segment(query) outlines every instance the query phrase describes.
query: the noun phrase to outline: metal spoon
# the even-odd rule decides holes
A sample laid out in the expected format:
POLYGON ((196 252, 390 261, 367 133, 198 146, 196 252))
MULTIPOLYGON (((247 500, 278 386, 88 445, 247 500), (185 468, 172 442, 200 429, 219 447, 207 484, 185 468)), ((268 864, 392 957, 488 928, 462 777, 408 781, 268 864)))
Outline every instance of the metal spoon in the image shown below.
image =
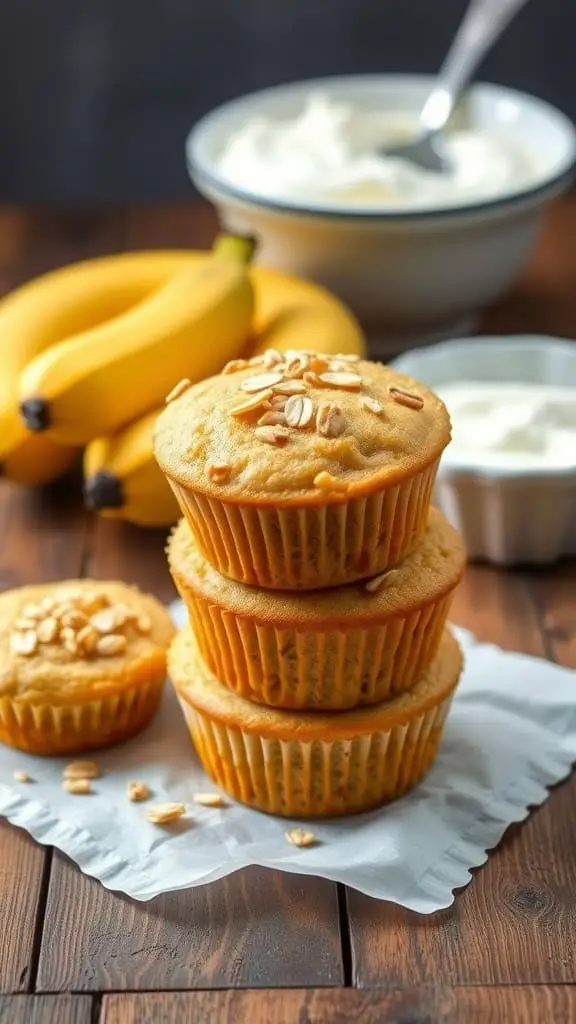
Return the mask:
POLYGON ((413 142, 380 150, 382 155, 406 158, 426 170, 448 173, 452 167, 446 154, 442 133, 462 93, 476 69, 492 45, 500 36, 518 10, 525 4, 528 0, 471 0, 446 58, 438 74, 435 84, 424 105, 419 117, 420 136, 413 142))

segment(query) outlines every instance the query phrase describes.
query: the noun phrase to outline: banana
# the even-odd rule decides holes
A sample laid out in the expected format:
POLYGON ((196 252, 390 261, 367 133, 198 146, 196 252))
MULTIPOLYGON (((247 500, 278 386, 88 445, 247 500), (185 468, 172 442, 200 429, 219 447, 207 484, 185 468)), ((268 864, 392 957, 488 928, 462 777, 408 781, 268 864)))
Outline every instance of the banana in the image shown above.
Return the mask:
POLYGON ((5 449, 0 465, 0 477, 18 484, 30 486, 47 484, 63 476, 73 464, 78 456, 78 449, 71 447, 57 445, 44 435, 36 435, 28 433, 20 424, 18 434, 14 434, 11 449, 5 449))
POLYGON ((253 356, 271 347, 280 351, 288 349, 309 349, 328 354, 346 353, 364 356, 366 352, 366 342, 360 326, 351 312, 334 296, 318 285, 269 269, 257 267, 252 271, 255 289, 255 312, 252 343, 248 353, 253 356))
MULTIPOLYGON (((82 332, 121 314, 132 305, 142 300, 177 272, 190 265, 191 255, 197 260, 201 254, 170 252, 152 253, 145 252, 95 259, 58 269, 19 287, 0 300, 1 373, 0 378, 0 463, 9 459, 22 443, 22 427, 18 405, 20 375, 27 364, 51 346, 70 336, 82 332)), ((49 446, 43 444, 42 451, 47 455, 49 446)), ((30 445, 27 450, 31 456, 35 446, 30 445)))
POLYGON ((84 496, 86 507, 106 517, 123 519, 141 526, 168 526, 176 522, 180 514, 176 500, 152 453, 152 430, 160 409, 156 409, 111 437, 92 441, 86 448, 84 458, 84 496))
POLYGON ((46 431, 58 443, 82 445, 96 437, 108 435, 161 402, 164 395, 184 376, 196 381, 212 374, 244 347, 252 324, 253 290, 246 268, 253 251, 252 240, 225 236, 217 242, 212 256, 199 264, 193 261, 149 296, 121 315, 58 343, 36 357, 24 370, 21 377, 21 413, 30 431, 46 431))

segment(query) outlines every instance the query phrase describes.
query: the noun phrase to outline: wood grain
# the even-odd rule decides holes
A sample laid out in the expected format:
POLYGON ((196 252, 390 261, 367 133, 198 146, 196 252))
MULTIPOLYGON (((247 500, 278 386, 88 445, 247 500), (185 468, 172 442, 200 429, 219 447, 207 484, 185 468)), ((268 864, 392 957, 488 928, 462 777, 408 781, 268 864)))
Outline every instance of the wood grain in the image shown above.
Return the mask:
POLYGON ((552 1021, 567 1022, 576 1019, 576 988, 569 986, 510 987, 446 989, 436 988, 393 990, 357 990, 351 989, 260 992, 207 992, 168 994, 154 993, 143 995, 111 995, 104 998, 100 1024, 212 1024, 347 1024, 355 1019, 365 1024, 497 1024, 545 1024, 552 1021))
POLYGON ((14 996, 12 997, 0 997, 0 1024, 91 1024, 92 1018, 92 1000, 86 996, 14 996))
POLYGON ((576 669, 576 585, 574 564, 566 563, 555 568, 553 574, 549 572, 535 575, 533 582, 533 587, 546 643, 551 657, 566 667, 576 669))
POLYGON ((50 939, 42 945, 38 977, 38 991, 97 991, 147 989, 174 989, 337 985, 342 983, 338 921, 334 887, 331 883, 260 869, 247 869, 211 885, 181 893, 163 896, 147 904, 138 904, 104 890, 97 882, 80 874, 69 862, 57 855, 47 904, 45 933, 50 939))
MULTIPOLYGON (((574 964, 570 953, 576 934, 576 907, 572 895, 576 885, 576 862, 572 853, 576 839, 576 817, 572 812, 576 795, 576 778, 558 787, 547 802, 521 826, 513 826, 468 887, 459 893, 454 906, 427 919, 400 908, 373 900, 352 891, 348 893, 354 977, 360 986, 399 984, 474 984, 570 982, 574 977, 574 964)), ((488 569, 471 569, 456 601, 453 619, 471 627, 483 638, 538 655, 543 649, 531 587, 528 577, 497 573, 488 569)))
POLYGON ((2 821, 0 825, 0 992, 27 992, 30 982, 30 972, 45 853, 43 849, 35 844, 26 834, 2 821))

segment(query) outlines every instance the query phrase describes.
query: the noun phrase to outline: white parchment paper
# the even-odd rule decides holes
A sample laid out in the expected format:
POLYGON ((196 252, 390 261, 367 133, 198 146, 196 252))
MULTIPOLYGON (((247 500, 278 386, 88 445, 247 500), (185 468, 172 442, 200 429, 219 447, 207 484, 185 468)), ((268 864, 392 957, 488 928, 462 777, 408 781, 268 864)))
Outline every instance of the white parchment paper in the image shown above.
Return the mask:
POLYGON ((191 805, 188 815, 168 828, 160 828, 145 821, 146 804, 128 803, 125 786, 130 778, 147 780, 154 794, 152 802, 190 801, 194 791, 215 791, 199 765, 172 690, 168 685, 161 710, 155 722, 135 740, 95 756, 102 773, 91 796, 72 796, 62 790, 61 779, 66 760, 37 758, 0 746, 0 816, 25 829, 40 843, 54 845, 107 887, 144 901, 160 893, 205 884, 251 864, 338 880, 368 894, 428 914, 451 904, 454 889, 468 883, 471 868, 482 864, 509 824, 526 818, 530 807, 544 802, 548 787, 567 776, 576 757, 576 673, 535 658, 514 654, 475 641, 470 634, 456 630, 465 648, 466 669, 452 706, 439 756, 430 774, 417 790, 387 808, 347 819, 312 823, 320 845, 305 849, 289 846, 283 833, 294 823, 255 812, 231 801, 221 810, 191 805), (18 785, 11 776, 18 769, 28 771, 35 781, 18 785))

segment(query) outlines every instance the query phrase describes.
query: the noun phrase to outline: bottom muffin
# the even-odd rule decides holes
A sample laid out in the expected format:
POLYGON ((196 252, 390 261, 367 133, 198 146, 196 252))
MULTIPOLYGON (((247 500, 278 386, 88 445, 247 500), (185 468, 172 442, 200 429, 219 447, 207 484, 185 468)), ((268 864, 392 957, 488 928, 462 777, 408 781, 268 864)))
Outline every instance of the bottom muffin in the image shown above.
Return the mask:
POLYGON ((176 637, 169 654, 169 669, 200 760, 212 779, 235 798, 259 810, 288 817, 324 817, 345 815, 364 811, 397 798, 414 786, 431 766, 437 752, 449 706, 462 669, 462 655, 456 640, 446 631, 434 660, 409 691, 379 704, 348 711, 300 714, 253 704, 224 687, 202 662, 191 630, 187 627, 176 637))
POLYGON ((123 583, 83 580, 56 584, 29 586, 0 595, 0 742, 39 755, 62 755, 80 753, 119 742, 135 734, 150 721, 159 704, 166 672, 166 650, 175 631, 167 611, 157 600, 123 583))

